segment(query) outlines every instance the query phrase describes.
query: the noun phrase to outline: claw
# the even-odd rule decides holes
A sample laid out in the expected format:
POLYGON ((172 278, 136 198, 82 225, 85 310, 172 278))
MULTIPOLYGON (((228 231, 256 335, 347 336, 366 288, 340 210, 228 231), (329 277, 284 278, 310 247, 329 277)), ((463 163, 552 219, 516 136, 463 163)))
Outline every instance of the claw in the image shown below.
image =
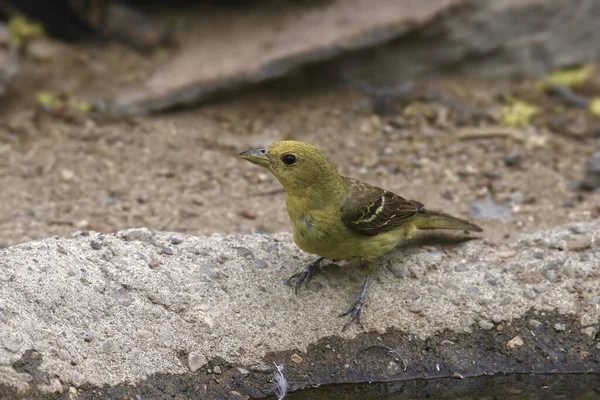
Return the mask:
POLYGON ((356 299, 346 311, 338 316, 342 316, 349 315, 342 329, 343 332, 351 322, 357 321, 362 330, 363 328, 362 321, 362 317, 364 302, 364 298, 366 294, 368 287, 370 279, 370 274, 368 274, 358 294, 356 299))
POLYGON ((297 294, 298 288, 304 283, 307 285, 314 275, 317 269, 324 258, 320 257, 315 261, 313 263, 309 264, 300 271, 292 275, 288 280, 288 284, 291 285, 293 280, 296 280, 294 287, 295 294, 297 294))

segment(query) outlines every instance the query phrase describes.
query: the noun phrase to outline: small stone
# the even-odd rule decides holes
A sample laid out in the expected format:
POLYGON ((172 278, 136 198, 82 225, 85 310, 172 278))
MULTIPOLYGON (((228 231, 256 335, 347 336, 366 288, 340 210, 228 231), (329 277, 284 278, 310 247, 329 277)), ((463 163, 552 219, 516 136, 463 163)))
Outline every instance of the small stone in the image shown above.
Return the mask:
POLYGON ((523 296, 528 299, 530 300, 534 300, 537 296, 536 292, 531 288, 526 288, 523 292, 523 296))
POLYGON ((100 239, 96 239, 91 241, 91 248, 95 250, 99 250, 101 249, 103 244, 103 240, 100 239))
POLYGON ((541 251, 534 251, 532 254, 532 255, 535 259, 542 260, 544 257, 544 253, 541 251))
POLYGON ((83 337, 84 341, 89 343, 91 342, 95 339, 95 335, 94 332, 89 329, 85 329, 83 337))
POLYGON ((21 349, 21 345, 15 341, 7 339, 5 339, 0 342, 0 347, 1 347, 9 351, 14 353, 18 353, 21 349))
POLYGON ((466 294, 472 297, 478 296, 480 292, 479 288, 475 287, 470 287, 466 289, 465 290, 466 294))
POLYGON ((146 228, 133 228, 135 229, 130 229, 123 231, 119 233, 119 237, 127 241, 139 241, 150 242, 153 236, 151 231, 146 228))
POLYGON ((446 292, 442 289, 436 286, 432 286, 428 288, 428 291, 431 297, 435 298, 439 298, 443 296, 445 293, 446 292))
POLYGON ((303 362, 303 358, 301 356, 296 353, 295 353, 291 355, 291 361, 295 363, 296 364, 301 364, 303 362))
POLYGON ((562 323, 557 323, 553 325, 555 326, 554 327, 555 331, 560 332, 566 331, 567 327, 566 328, 566 324, 562 323))
POLYGON ((593 339, 596 335, 598 333, 597 328, 593 326, 588 326, 590 327, 583 328, 581 331, 581 333, 593 339))
POLYGON ((162 261, 158 259, 152 259, 148 264, 150 268, 155 269, 159 267, 162 263, 162 261))
POLYGON ((195 372, 202 367, 207 364, 207 360, 205 356, 202 354, 195 352, 190 352, 188 355, 188 366, 191 372, 195 372))
POLYGON ((506 296, 502 298, 502 299, 499 303, 500 306, 505 306, 511 304, 512 300, 513 299, 509 296, 506 296))
POLYGON ((65 182, 69 182, 73 181, 75 177, 75 173, 72 170, 64 169, 62 170, 61 171, 61 177, 65 182))
POLYGON ((594 190, 600 187, 600 152, 596 152, 592 157, 588 163, 586 170, 585 175, 580 185, 582 189, 587 190, 594 190))
POLYGON ((468 271, 468 268, 466 264, 459 264, 454 266, 454 270, 457 272, 461 272, 468 271))
POLYGON ((160 252, 160 254, 171 255, 175 254, 174 253, 172 248, 167 246, 162 246, 160 252))
POLYGON ((386 370, 386 374, 389 376, 394 376, 399 374, 402 370, 401 366, 399 364, 392 360, 387 365, 386 370))
POLYGON ((492 286, 496 286, 498 282, 498 278, 492 274, 488 272, 485 272, 484 275, 484 279, 488 284, 492 286))
POLYGON ((240 374, 244 376, 250 375, 248 374, 251 373, 247 370, 243 368, 238 367, 237 369, 240 374))
POLYGON ((406 293, 405 297, 408 299, 413 301, 419 299, 420 297, 420 295, 415 291, 410 291, 406 293))
POLYGON ((469 216, 475 218, 499 219, 507 221, 511 221, 513 217, 511 209, 491 201, 475 200, 477 201, 473 202, 469 211, 469 216))
POLYGON ((517 167, 521 166, 522 162, 522 158, 517 150, 513 150, 505 154, 504 158, 504 162, 505 166, 510 167, 517 167))
POLYGON ((182 243, 183 243, 184 240, 180 237, 176 236, 171 236, 169 240, 172 245, 178 245, 182 243))
POLYGON ((395 277, 400 278, 408 278, 410 275, 409 271, 404 267, 402 266, 396 265, 392 265, 388 267, 389 270, 395 277))
POLYGON ((263 269, 268 268, 269 265, 268 262, 263 259, 258 258, 254 260, 254 264, 256 268, 263 269))
POLYGON ((57 245, 57 252, 61 254, 66 255, 68 254, 68 252, 63 246, 59 245, 57 245))
POLYGON ((423 306, 419 303, 412 303, 408 305, 407 310, 410 312, 417 314, 421 313, 423 310, 423 306))
POLYGON ((214 374, 218 374, 218 375, 222 373, 222 369, 221 371, 220 365, 219 367, 218 365, 213 368, 213 372, 214 374))
POLYGON ((573 238, 569 240, 567 246, 569 251, 574 251, 576 252, 583 251, 590 248, 592 245, 592 238, 589 236, 587 236, 583 235, 585 236, 580 236, 573 238))
POLYGON ((233 390, 229 392, 229 395, 228 400, 249 400, 251 397, 234 390, 233 390))
POLYGON ((539 321, 534 319, 530 319, 528 322, 528 327, 533 330, 539 329, 543 324, 539 321))
POLYGON ((495 324, 490 321, 484 320, 480 320, 478 323, 479 327, 484 330, 489 330, 493 329, 494 325, 495 324))
POLYGON ((245 247, 233 247, 233 249, 235 249, 239 257, 252 257, 253 255, 253 251, 245 247))
POLYGON ((515 337, 508 341, 506 345, 506 347, 510 350, 521 347, 525 344, 524 343, 523 339, 519 336, 515 336, 515 337))
POLYGON ((256 219, 257 217, 256 213, 253 212, 249 210, 243 210, 240 214, 242 217, 247 219, 252 220, 256 219))
POLYGON ((258 364, 250 367, 250 369, 252 372, 261 373, 270 373, 273 371, 273 367, 271 365, 263 364, 258 364))
POLYGON ((551 283, 556 283, 557 281, 557 275, 556 270, 552 269, 546 269, 542 271, 542 275, 551 283))

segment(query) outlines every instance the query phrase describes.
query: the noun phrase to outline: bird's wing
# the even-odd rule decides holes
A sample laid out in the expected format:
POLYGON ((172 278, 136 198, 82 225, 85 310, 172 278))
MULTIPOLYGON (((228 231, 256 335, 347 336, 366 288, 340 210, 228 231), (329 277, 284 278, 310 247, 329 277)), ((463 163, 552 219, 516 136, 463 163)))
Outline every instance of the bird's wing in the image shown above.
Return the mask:
POLYGON ((342 218, 345 225, 352 230, 359 232, 365 235, 374 236, 391 230, 405 223, 412 217, 423 209, 423 205, 415 201, 407 200, 393 193, 350 178, 345 178, 348 186, 348 192, 346 197, 342 206, 342 218))

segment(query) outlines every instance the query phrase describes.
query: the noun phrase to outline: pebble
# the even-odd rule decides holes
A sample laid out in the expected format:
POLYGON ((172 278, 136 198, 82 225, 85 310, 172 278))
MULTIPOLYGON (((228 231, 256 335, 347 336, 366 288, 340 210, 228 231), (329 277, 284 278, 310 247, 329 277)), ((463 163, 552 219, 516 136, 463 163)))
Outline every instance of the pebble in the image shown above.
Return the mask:
POLYGON ((99 239, 95 239, 91 241, 91 248, 95 250, 99 250, 101 249, 103 244, 103 240, 99 239))
POLYGON ((229 396, 228 400, 249 400, 251 397, 234 390, 233 390, 229 392, 229 396))
POLYGON ((399 374, 402 370, 401 366, 399 364, 392 360, 387 365, 386 370, 386 374, 389 376, 394 376, 399 374))
POLYGON ((233 249, 237 251, 238 256, 243 257, 249 257, 253 256, 253 252, 249 249, 245 247, 233 247, 233 249))
POLYGON ((485 272, 484 275, 484 279, 488 284, 492 286, 496 286, 498 283, 498 278, 492 274, 488 272, 485 272))
POLYGON ((152 233, 149 229, 145 228, 132 228, 134 229, 129 229, 125 231, 120 232, 119 237, 127 241, 141 241, 150 242, 152 239, 152 233))
POLYGON ((523 295, 524 297, 530 300, 534 300, 537 296, 536 292, 531 288, 526 288, 525 290, 524 288, 523 295))
POLYGON ((478 323, 479 327, 484 330, 489 330, 493 329, 494 325, 495 324, 490 321, 486 320, 480 320, 478 323))
POLYGON ((271 365, 263 364, 258 364, 250 367, 250 371, 258 373, 270 373, 273 371, 273 367, 271 365))
POLYGON ((566 324, 562 323, 557 323, 553 325, 555 326, 554 327, 555 331, 560 332, 566 331, 567 327, 566 328, 566 324))
POLYGON ((475 287, 470 287, 466 289, 465 290, 466 294, 472 297, 479 295, 480 291, 479 288, 475 287))
POLYGON ((585 175, 581 183, 581 188, 587 190, 594 190, 600 188, 600 152, 596 152, 592 157, 588 163, 586 170, 585 175))
POLYGON ((556 283, 557 281, 557 275, 556 270, 552 269, 546 269, 542 271, 542 275, 551 283, 556 283))
POLYGON ((468 268, 466 264, 459 264, 454 266, 454 270, 457 272, 461 272, 468 271, 468 268))
POLYGON ((409 271, 405 268, 406 267, 395 265, 393 265, 388 267, 389 270, 395 277, 400 278, 408 278, 410 275, 409 271))
POLYGON ((407 308, 409 312, 411 312, 417 314, 421 313, 423 310, 423 306, 419 303, 410 303, 407 308))
POLYGON ((522 162, 522 158, 517 150, 513 150, 505 154, 504 159, 504 164, 508 167, 517 167, 521 166, 522 162))
POLYGON ((175 254, 174 253, 173 249, 170 247, 166 246, 162 246, 160 252, 160 254, 171 255, 175 254))
POLYGON ((579 251, 583 251, 591 247, 592 245, 592 238, 584 235, 585 236, 580 236, 573 238, 569 240, 567 246, 569 251, 573 251, 577 252, 579 251))
POLYGON ((507 342, 506 347, 510 350, 521 347, 524 345, 524 341, 523 340, 520 336, 516 336, 507 342))
POLYGON ((534 319, 530 319, 528 322, 528 325, 530 329, 535 330, 539 328, 543 325, 542 322, 539 321, 534 319))
POLYGON ((159 267, 162 263, 162 261, 158 259, 152 259, 148 264, 150 268, 154 269, 159 267))
POLYGON ((237 369, 240 374, 244 376, 250 375, 248 374, 251 373, 247 370, 243 368, 238 367, 237 369))
POLYGON ((188 355, 188 366, 191 372, 195 372, 196 371, 202 367, 208 363, 206 362, 208 362, 206 358, 203 354, 195 352, 190 352, 188 355))
POLYGON ((477 200, 473 202, 469 211, 469 216, 475 218, 499 219, 509 221, 513 219, 513 214, 511 209, 499 204, 492 201, 477 200))
POLYGON ((85 329, 83 337, 84 341, 89 343, 91 342, 95 339, 95 335, 94 332, 89 329, 85 329))
POLYGON ((428 288, 429 295, 435 298, 439 298, 443 296, 446 292, 442 289, 436 286, 432 286, 428 288))
POLYGON ((254 264, 256 268, 263 269, 268 268, 269 265, 268 262, 263 259, 258 258, 254 260, 254 264))
POLYGON ((541 251, 534 251, 532 254, 532 255, 535 259, 542 260, 544 257, 544 253, 541 251))
POLYGON ((301 364, 303 362, 303 358, 299 355, 296 353, 295 353, 291 355, 291 361, 295 363, 296 364, 301 364))
POLYGON ((222 373, 222 369, 218 365, 213 368, 213 373, 218 375, 222 373))
POLYGON ((590 327, 583 328, 581 331, 581 333, 593 339, 596 335, 598 333, 597 328, 593 326, 588 326, 590 327))
POLYGON ((509 296, 505 296, 499 303, 499 305, 504 306, 508 305, 512 302, 512 298, 509 296))
POLYGON ((183 238, 176 236, 171 236, 169 240, 172 245, 178 245, 184 242, 183 238))
POLYGON ((415 291, 410 291, 406 293, 405 297, 410 300, 416 300, 420 298, 420 295, 415 291))

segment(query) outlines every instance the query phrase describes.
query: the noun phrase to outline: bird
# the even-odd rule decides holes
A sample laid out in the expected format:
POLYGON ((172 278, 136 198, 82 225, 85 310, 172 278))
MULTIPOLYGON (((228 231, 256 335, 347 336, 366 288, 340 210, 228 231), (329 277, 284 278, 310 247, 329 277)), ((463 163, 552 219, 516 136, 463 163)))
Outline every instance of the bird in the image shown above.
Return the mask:
POLYGON ((447 214, 428 210, 419 202, 406 199, 392 192, 339 174, 337 167, 315 146, 300 141, 284 140, 273 143, 265 148, 253 148, 237 155, 243 159, 267 169, 281 184, 285 192, 287 211, 293 226, 293 238, 295 243, 301 250, 320 256, 287 280, 297 293, 302 284, 308 284, 324 259, 335 260, 358 260, 366 265, 366 277, 355 299, 347 310, 339 315, 347 317, 342 330, 355 320, 363 328, 362 319, 366 293, 372 276, 377 268, 377 258, 389 252, 404 240, 413 238, 418 230, 445 229, 478 232, 483 231, 479 226, 447 214))

